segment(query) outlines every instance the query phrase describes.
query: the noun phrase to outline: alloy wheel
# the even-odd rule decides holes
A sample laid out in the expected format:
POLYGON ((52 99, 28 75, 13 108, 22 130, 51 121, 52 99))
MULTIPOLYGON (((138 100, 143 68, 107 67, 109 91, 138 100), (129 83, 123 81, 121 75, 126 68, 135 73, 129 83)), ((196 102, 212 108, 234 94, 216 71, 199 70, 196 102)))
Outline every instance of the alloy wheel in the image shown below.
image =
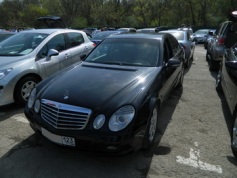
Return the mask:
POLYGON ((22 87, 21 94, 22 98, 27 101, 28 97, 29 97, 32 90, 36 85, 37 84, 33 81, 27 81, 22 87))

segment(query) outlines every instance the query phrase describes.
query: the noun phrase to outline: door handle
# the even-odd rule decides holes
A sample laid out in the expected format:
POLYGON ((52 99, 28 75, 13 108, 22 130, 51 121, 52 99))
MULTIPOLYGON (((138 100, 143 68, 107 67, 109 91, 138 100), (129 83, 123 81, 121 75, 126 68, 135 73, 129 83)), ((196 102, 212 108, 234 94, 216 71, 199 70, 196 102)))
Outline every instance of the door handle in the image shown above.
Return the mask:
POLYGON ((65 54, 65 58, 69 58, 70 56, 70 54, 65 54))

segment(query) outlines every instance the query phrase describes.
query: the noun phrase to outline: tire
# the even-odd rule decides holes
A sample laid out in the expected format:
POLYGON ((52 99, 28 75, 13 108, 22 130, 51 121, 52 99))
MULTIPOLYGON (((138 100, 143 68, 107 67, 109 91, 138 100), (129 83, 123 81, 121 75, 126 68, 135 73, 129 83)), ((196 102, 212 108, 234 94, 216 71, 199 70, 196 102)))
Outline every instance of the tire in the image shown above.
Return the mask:
POLYGON ((211 57, 209 60, 209 70, 212 71, 217 71, 219 68, 219 61, 214 61, 211 57))
POLYGON ((147 150, 151 149, 152 146, 155 140, 157 130, 158 116, 158 108, 156 105, 153 109, 150 117, 148 123, 145 133, 142 147, 143 150, 147 150))
POLYGON ((187 59, 187 60, 184 65, 185 65, 185 68, 188 68, 190 65, 190 60, 192 59, 187 59))
POLYGON ((222 72, 223 71, 219 70, 216 81, 216 90, 218 91, 222 91, 221 80, 222 72))
POLYGON ((237 159, 237 110, 234 115, 234 122, 232 127, 231 140, 231 145, 233 156, 234 154, 235 159, 237 159))
POLYGON ((179 79, 177 86, 177 88, 183 88, 184 72, 184 67, 182 67, 182 68, 179 79))
POLYGON ((14 95, 14 99, 17 104, 24 106, 27 101, 28 97, 29 97, 30 93, 32 90, 36 85, 36 84, 40 82, 41 81, 37 78, 32 76, 28 76, 28 77, 23 78, 19 81, 18 82, 15 88, 14 95))

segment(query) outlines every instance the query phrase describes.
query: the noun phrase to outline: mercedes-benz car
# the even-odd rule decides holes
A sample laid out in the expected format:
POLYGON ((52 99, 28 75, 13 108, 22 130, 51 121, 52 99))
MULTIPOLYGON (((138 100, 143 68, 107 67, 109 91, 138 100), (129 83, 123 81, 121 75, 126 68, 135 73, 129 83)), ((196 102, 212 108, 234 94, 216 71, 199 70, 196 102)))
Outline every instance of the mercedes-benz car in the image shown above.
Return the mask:
POLYGON ((93 149, 109 152, 122 152, 126 150, 135 150, 140 148, 149 149, 154 142, 157 128, 157 121, 159 118, 159 111, 163 102, 173 90, 181 91, 184 75, 184 51, 175 38, 170 34, 121 34, 109 36, 94 48, 92 52, 82 61, 52 76, 38 84, 32 91, 25 108, 25 114, 35 132, 39 133, 52 142, 57 144, 66 146, 93 149))
POLYGON ((85 33, 81 31, 68 29, 39 29, 37 30, 32 30, 22 31, 5 40, 0 43, 0 106, 6 105, 15 102, 22 105, 26 103, 31 91, 36 84, 58 71, 67 67, 81 60, 81 58, 88 54, 94 47, 94 43, 90 41, 85 33))

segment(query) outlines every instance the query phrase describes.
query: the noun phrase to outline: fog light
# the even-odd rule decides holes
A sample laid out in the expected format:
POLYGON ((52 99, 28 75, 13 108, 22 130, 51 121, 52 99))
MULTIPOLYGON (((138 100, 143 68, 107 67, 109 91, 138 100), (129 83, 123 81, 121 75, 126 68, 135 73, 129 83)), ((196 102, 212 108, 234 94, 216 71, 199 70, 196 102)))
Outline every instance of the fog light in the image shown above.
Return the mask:
POLYGON ((94 129, 99 129, 104 125, 105 121, 105 116, 101 114, 102 115, 97 116, 94 121, 93 124, 94 129))

